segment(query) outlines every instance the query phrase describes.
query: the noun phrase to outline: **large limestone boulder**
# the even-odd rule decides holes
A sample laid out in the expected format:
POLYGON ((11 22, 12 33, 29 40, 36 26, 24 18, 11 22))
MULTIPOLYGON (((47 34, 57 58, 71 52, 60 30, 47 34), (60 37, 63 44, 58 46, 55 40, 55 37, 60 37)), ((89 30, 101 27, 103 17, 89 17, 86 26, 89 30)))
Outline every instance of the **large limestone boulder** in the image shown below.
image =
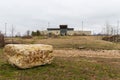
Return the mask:
POLYGON ((51 45, 37 44, 31 44, 27 45, 23 44, 9 44, 5 46, 4 51, 5 57, 10 64, 14 66, 18 66, 17 67, 22 69, 31 68, 37 66, 48 64, 50 64, 52 61, 53 60, 53 56, 52 51, 53 53, 53 47, 51 45))

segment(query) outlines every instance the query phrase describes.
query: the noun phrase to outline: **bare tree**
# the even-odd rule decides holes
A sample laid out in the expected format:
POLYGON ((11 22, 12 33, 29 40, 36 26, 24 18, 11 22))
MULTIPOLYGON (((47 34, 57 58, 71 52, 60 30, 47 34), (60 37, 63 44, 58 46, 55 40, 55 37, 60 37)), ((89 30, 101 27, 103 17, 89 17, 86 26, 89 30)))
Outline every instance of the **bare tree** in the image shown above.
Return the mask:
POLYGON ((0 31, 0 47, 3 47, 5 44, 4 36, 0 31))

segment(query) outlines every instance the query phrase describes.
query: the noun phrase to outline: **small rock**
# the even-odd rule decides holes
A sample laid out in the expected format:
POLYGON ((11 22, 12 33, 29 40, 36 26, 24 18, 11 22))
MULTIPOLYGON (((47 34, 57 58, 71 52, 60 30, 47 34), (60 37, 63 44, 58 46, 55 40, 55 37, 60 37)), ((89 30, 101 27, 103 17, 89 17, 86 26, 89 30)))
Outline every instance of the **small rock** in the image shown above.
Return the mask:
POLYGON ((78 49, 85 49, 85 47, 83 46, 79 46, 78 49))

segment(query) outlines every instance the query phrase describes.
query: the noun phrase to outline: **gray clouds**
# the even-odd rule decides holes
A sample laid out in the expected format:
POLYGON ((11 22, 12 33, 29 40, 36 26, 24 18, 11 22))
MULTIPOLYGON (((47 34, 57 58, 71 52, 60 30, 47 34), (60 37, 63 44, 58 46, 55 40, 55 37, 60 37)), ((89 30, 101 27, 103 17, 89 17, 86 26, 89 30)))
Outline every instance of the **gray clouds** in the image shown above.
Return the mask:
POLYGON ((58 27, 59 24, 67 24, 71 27, 73 27, 77 30, 78 29, 80 29, 82 19, 85 23, 85 29, 89 29, 99 31, 96 29, 103 27, 105 23, 106 20, 108 20, 113 24, 117 23, 116 22, 120 17, 120 0, 0 0, 0 25, 2 32, 4 29, 4 23, 7 22, 8 24, 8 32, 11 27, 9 26, 13 24, 14 24, 18 33, 20 31, 24 32, 27 30, 32 30, 41 29, 43 30, 47 28, 47 24, 48 22, 52 23, 49 25, 52 27, 58 27), (95 29, 92 29, 93 28, 95 29))

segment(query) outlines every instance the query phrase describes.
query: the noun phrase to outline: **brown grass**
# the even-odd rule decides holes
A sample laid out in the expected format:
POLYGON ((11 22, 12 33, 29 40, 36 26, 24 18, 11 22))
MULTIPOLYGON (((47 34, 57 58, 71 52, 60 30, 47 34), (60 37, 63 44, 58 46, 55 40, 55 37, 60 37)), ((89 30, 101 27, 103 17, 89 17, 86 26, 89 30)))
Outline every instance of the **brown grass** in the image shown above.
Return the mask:
MULTIPOLYGON (((102 36, 62 36, 64 37, 52 38, 43 38, 35 37, 31 39, 28 39, 14 38, 14 41, 17 43, 32 44, 37 43, 44 44, 48 44, 53 45, 54 49, 54 54, 55 58, 52 64, 50 65, 42 66, 30 69, 24 70, 20 70, 16 68, 13 67, 7 63, 6 63, 4 58, 2 49, 0 49, 0 80, 120 80, 120 46, 119 42, 118 44, 101 40, 102 36), (84 49, 79 49, 82 47, 84 49)), ((9 42, 12 40, 8 38, 8 39, 5 40, 9 42)))
MULTIPOLYGON (((38 67, 30 69, 22 70, 15 68, 10 65, 5 61, 2 49, 0 49, 0 80, 120 80, 120 49, 120 44, 118 44, 101 40, 101 36, 98 37, 94 36, 71 36, 73 37, 68 36, 66 37, 52 38, 44 39, 38 38, 36 37, 32 39, 26 39, 14 38, 15 42, 18 42, 28 44, 41 43, 45 44, 49 44, 53 45, 54 49, 54 54, 55 58, 52 64, 38 67), (83 47, 85 49, 78 49, 79 47, 83 47)), ((7 41, 10 41, 10 39, 7 39, 7 41)))
MULTIPOLYGON (((35 37, 31 39, 24 39, 16 38, 13 40, 17 43, 18 41, 18 43, 27 44, 48 44, 53 45, 54 49, 66 49, 64 48, 69 49, 80 49, 82 48, 86 50, 86 49, 89 50, 87 49, 94 50, 113 50, 120 49, 120 45, 118 42, 118 44, 106 41, 101 40, 102 36, 62 36, 64 37, 54 38, 45 38, 47 39, 43 38, 43 39, 35 37)), ((6 43, 8 41, 10 41, 10 39, 6 39, 6 43)))

